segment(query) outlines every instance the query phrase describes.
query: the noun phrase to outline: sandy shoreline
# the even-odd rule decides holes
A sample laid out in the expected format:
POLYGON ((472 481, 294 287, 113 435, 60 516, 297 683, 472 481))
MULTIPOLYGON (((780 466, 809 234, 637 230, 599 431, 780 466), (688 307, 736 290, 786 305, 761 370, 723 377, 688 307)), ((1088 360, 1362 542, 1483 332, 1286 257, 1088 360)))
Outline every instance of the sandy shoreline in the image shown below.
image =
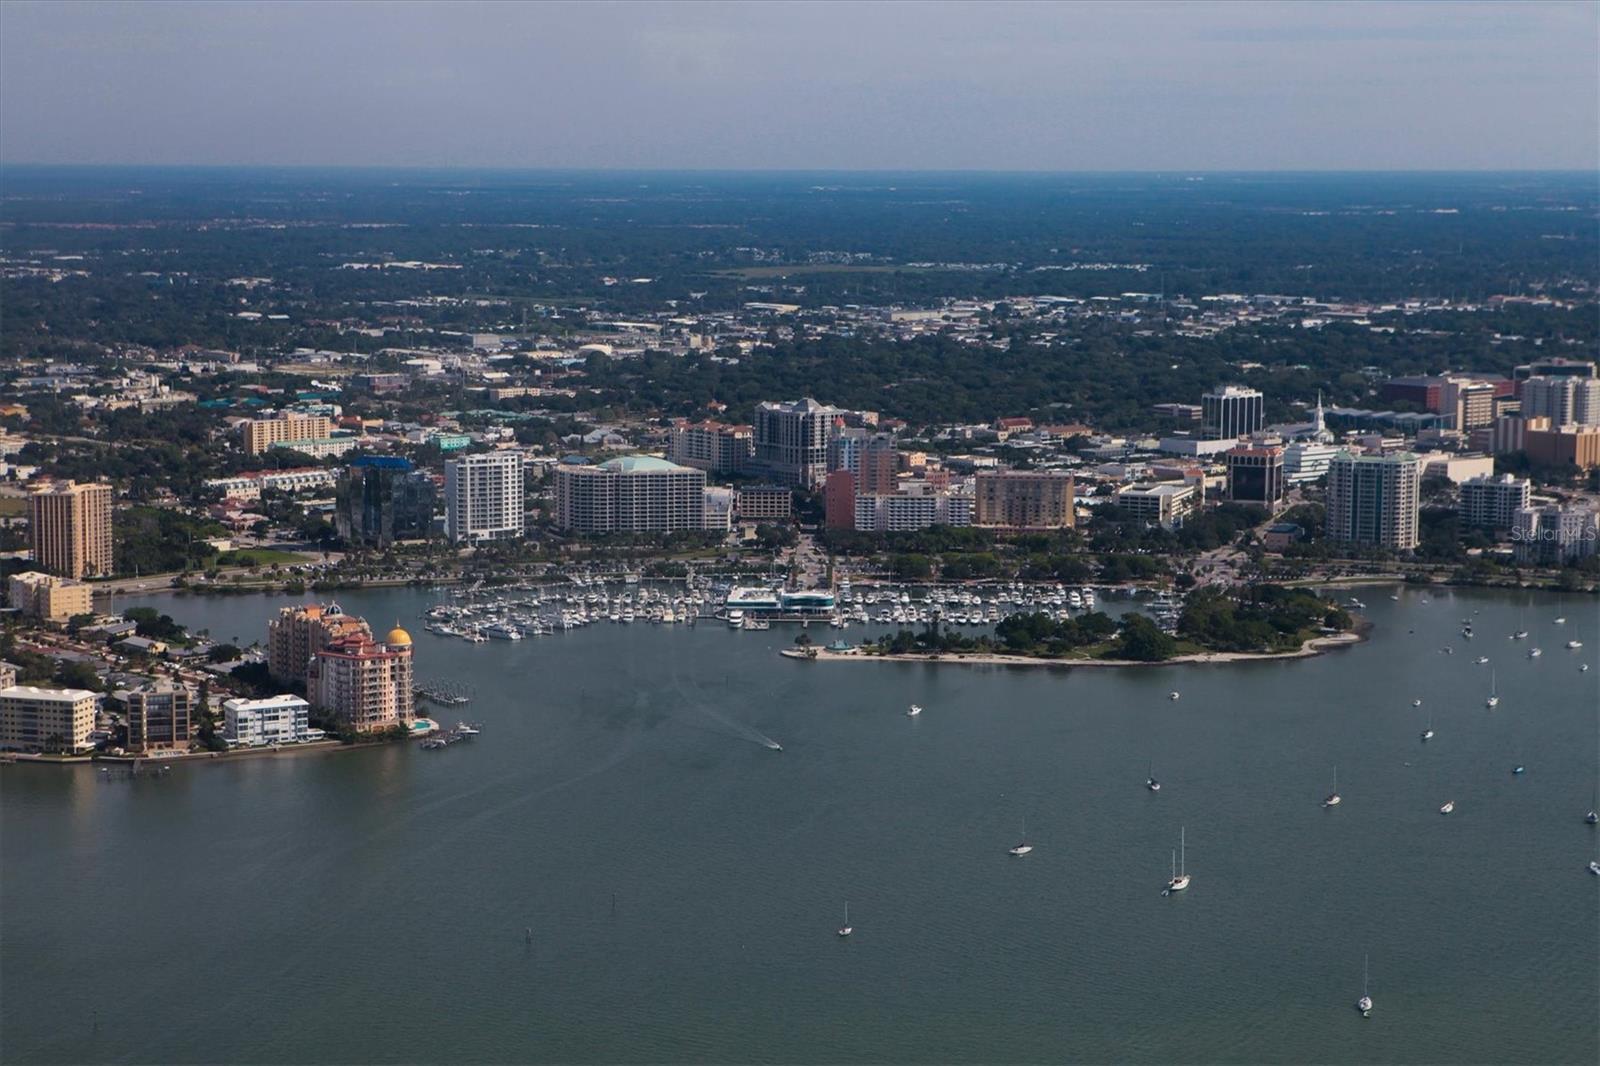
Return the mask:
POLYGON ((990 653, 896 654, 839 653, 816 647, 814 656, 794 654, 799 649, 785 649, 782 653, 785 657, 817 662, 892 662, 1006 666, 1049 667, 1067 669, 1082 667, 1155 667, 1178 665, 1268 661, 1313 657, 1338 648, 1352 646, 1366 639, 1364 632, 1357 631, 1309 639, 1296 651, 1269 653, 1215 652, 1182 655, 1158 662, 1098 659, 1056 659, 990 653))

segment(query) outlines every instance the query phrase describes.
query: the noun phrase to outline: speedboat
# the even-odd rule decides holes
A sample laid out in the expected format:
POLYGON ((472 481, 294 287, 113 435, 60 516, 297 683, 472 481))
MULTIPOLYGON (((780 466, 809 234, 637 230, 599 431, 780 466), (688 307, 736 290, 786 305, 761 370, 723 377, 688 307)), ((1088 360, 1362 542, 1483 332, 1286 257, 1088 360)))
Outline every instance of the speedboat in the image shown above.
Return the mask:
POLYGON ((1560 625, 1566 623, 1566 619, 1563 615, 1559 617, 1556 617, 1553 621, 1554 624, 1560 625))
POLYGON ((1531 659, 1540 657, 1542 654, 1542 650, 1536 647, 1529 650, 1528 657, 1531 659))
POLYGON ((1481 656, 1474 660, 1475 664, 1486 664, 1491 660, 1486 656, 1481 656))
POLYGON ((1512 639, 1520 640, 1525 639, 1529 636, 1527 630, 1519 630, 1512 635, 1512 639))
POLYGON ((1168 696, 1169 700, 1176 701, 1180 699, 1180 693, 1175 690, 1170 692, 1168 696))
POLYGON ((1422 700, 1419 698, 1417 698, 1412 701, 1412 707, 1418 707, 1422 706, 1422 700))
POLYGON ((921 714, 924 708, 917 704, 911 704, 905 714, 909 717, 915 717, 921 714))
POLYGON ((1026 843, 1020 843, 1008 849, 1010 855, 1019 857, 1029 854, 1033 849, 1033 845, 1026 843))
POLYGON ((1513 775, 1522 775, 1525 771, 1525 766, 1518 764, 1511 771, 1513 775))
POLYGON ((1453 801, 1448 801, 1439 808, 1439 813, 1446 815, 1452 813, 1455 808, 1455 805, 1453 801))
POLYGON ((1567 642, 1565 646, 1569 649, 1578 649, 1584 647, 1581 641, 1574 639, 1567 642))
POLYGON ((1589 664, 1585 663, 1580 665, 1580 672, 1587 672, 1589 669, 1589 664))
POLYGON ((1591 861, 1588 867, 1590 873, 1595 875, 1600 876, 1600 861, 1591 861))
POLYGON ((468 737, 480 735, 481 731, 479 728, 464 722, 459 722, 456 727, 456 731, 459 735, 468 737))

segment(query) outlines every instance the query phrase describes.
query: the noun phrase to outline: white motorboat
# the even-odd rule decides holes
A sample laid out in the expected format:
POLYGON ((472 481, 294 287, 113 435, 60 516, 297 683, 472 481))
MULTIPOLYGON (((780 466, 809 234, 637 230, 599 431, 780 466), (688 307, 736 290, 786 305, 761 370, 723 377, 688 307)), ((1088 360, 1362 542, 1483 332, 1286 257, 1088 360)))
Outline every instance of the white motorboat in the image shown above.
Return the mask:
POLYGON ((1179 864, 1170 879, 1165 894, 1169 894, 1185 890, 1189 887, 1191 876, 1186 873, 1186 861, 1185 830, 1180 828, 1180 854, 1179 864))
POLYGON ((1332 790, 1325 798, 1322 805, 1326 808, 1334 807, 1342 803, 1342 797, 1339 792, 1337 786, 1337 767, 1333 767, 1333 786, 1332 790))
POLYGON ((1486 706, 1491 709, 1495 708, 1499 702, 1499 698, 1497 694, 1495 675, 1493 671, 1491 674, 1491 693, 1486 699, 1486 706))
POLYGON ((1584 647, 1581 641, 1574 639, 1567 642, 1565 646, 1569 649, 1578 649, 1584 647))
POLYGON ((1528 656, 1530 659, 1539 658, 1542 654, 1542 650, 1536 647, 1529 651, 1528 656))
POLYGON ((1511 771, 1513 775, 1522 775, 1525 771, 1525 766, 1518 764, 1511 771))
POLYGON ((1553 624, 1561 625, 1566 623, 1566 618, 1563 616, 1558 616, 1553 620, 1553 624))
POLYGON ((1431 739, 1435 736, 1435 732, 1433 728, 1431 712, 1430 714, 1428 726, 1420 735, 1420 739, 1425 742, 1431 739))
POLYGON ((1491 660, 1486 656, 1479 656, 1474 662, 1479 665, 1486 664, 1491 660))
POLYGON ((1448 801, 1439 808, 1439 813, 1446 815, 1452 813, 1455 808, 1454 800, 1448 801))
POLYGON ((848 902, 846 901, 844 907, 844 921, 837 931, 837 935, 842 938, 850 936, 853 932, 853 927, 850 923, 848 911, 848 902))
POLYGON ((1147 776, 1146 786, 1149 791, 1154 792, 1159 792, 1161 788, 1161 784, 1153 775, 1153 759, 1152 761, 1147 776))
POLYGON ((923 709, 920 705, 912 703, 906 712, 907 717, 915 717, 921 714, 923 709))
POLYGON ((1368 991, 1369 977, 1368 957, 1364 955, 1363 992, 1357 1002, 1356 1007, 1363 1017, 1369 1017, 1373 1007, 1373 1001, 1368 991))
POLYGON ((1600 861, 1590 861, 1588 865, 1589 872, 1600 877, 1600 861))
POLYGON ((1169 700, 1176 701, 1180 699, 1180 693, 1175 690, 1170 692, 1168 696, 1169 700))
POLYGON ((1417 698, 1412 701, 1412 707, 1422 707, 1422 700, 1419 698, 1417 698))

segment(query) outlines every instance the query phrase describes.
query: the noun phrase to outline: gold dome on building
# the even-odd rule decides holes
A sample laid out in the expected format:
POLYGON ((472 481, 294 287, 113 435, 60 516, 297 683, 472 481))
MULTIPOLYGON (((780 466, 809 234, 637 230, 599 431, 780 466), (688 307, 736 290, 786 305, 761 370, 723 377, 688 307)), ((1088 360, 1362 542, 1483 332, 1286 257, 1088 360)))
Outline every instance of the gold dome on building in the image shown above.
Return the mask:
POLYGON ((413 642, 409 633, 404 629, 397 625, 389 631, 386 637, 386 643, 391 646, 411 646, 413 642))

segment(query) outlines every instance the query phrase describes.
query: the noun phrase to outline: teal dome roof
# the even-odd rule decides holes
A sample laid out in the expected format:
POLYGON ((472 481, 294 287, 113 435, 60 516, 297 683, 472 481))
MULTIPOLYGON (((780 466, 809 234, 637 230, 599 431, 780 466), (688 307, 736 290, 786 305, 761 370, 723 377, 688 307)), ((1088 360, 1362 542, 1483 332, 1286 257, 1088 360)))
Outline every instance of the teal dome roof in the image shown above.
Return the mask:
POLYGON ((630 455, 609 460, 599 465, 601 469, 618 473, 655 472, 669 472, 681 469, 678 465, 661 458, 647 455, 630 455))

